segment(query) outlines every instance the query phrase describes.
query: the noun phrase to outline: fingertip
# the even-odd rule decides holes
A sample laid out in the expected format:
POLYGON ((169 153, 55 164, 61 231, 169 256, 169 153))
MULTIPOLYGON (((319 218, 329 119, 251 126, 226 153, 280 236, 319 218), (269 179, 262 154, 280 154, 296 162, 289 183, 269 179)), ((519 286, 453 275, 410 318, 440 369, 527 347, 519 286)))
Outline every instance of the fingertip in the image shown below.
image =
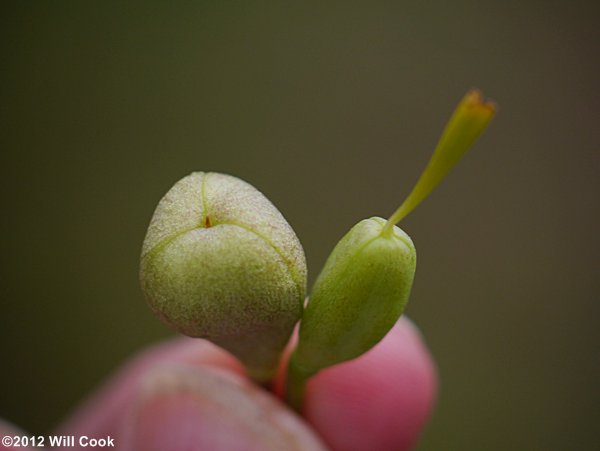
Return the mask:
POLYGON ((227 451, 232 450, 249 451, 270 449, 305 450, 326 450, 318 437, 294 414, 277 400, 242 376, 214 368, 176 366, 170 365, 160 368, 156 368, 145 377, 137 404, 127 422, 127 429, 122 435, 125 448, 130 450, 157 451, 196 450, 227 451))
POLYGON ((437 373, 431 356, 417 327, 403 316, 384 339, 370 351, 356 359, 321 371, 308 382, 304 411, 305 416, 333 450, 355 451, 362 450, 409 450, 417 440, 433 406, 437 389, 437 373))
POLYGON ((178 337, 151 347, 134 357, 122 368, 115 373, 103 386, 80 405, 75 411, 58 429, 58 433, 67 435, 88 434, 116 434, 121 428, 121 421, 127 409, 136 395, 141 380, 147 372, 157 365, 169 364, 181 364, 193 366, 205 366, 221 368, 236 373, 243 374, 244 370, 240 363, 227 352, 207 341, 185 337, 178 337))

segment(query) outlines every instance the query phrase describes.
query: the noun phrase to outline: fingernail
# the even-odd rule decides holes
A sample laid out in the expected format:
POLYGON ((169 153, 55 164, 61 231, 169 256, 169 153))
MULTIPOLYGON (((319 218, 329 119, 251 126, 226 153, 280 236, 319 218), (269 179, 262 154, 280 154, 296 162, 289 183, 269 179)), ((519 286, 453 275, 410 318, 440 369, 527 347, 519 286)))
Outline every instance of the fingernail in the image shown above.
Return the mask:
POLYGON ((271 449, 299 450, 304 449, 319 450, 324 449, 319 440, 302 421, 269 394, 237 375, 212 368, 184 367, 169 366, 152 371, 143 382, 140 398, 131 418, 128 437, 129 449, 148 451, 193 451, 208 450, 213 451, 230 450, 249 451, 271 449))

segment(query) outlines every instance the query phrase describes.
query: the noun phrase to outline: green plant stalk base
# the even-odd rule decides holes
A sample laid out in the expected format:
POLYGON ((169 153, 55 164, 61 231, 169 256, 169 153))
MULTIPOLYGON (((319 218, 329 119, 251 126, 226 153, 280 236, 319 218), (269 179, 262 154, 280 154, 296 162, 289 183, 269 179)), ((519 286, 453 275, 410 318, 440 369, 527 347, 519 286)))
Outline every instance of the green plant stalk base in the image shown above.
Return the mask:
POLYGON ((317 373, 314 371, 308 371, 297 365, 295 357, 295 353, 293 353, 288 364, 288 370, 286 384, 286 402, 295 410, 300 414, 302 410, 305 390, 308 379, 317 373))

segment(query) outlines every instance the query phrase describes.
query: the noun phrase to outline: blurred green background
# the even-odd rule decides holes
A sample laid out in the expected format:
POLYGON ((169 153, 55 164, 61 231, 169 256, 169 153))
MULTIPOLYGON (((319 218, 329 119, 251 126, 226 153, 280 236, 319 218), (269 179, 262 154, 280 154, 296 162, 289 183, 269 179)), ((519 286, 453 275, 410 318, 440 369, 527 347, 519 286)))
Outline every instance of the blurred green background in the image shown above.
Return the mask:
POLYGON ((389 215, 411 188, 425 164, 452 109, 467 89, 475 85, 497 101, 501 110, 488 132, 430 199, 401 224, 415 241, 420 260, 408 314, 421 328, 440 368, 441 388, 437 407, 418 450, 556 450, 589 449, 596 443, 600 415, 598 329, 599 168, 599 35, 597 2, 514 1, 460 2, 147 2, 142 4, 73 2, 4 2, 1 19, 0 156, 2 175, 0 356, 0 415, 35 433, 46 433, 115 368, 136 351, 171 334, 144 305, 137 278, 139 249, 155 205, 175 181, 196 169, 228 172, 251 182, 274 202, 294 227, 305 248, 312 281, 335 243, 357 220, 374 215, 389 215))

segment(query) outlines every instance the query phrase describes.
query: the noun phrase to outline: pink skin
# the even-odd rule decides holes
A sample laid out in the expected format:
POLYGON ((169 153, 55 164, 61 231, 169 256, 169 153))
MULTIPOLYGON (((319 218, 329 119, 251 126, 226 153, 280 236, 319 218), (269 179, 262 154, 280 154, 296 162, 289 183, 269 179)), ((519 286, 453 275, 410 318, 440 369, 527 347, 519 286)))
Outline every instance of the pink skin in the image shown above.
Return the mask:
MULTIPOLYGON (((12 424, 0 419, 0 439, 2 440, 0 443, 0 450, 11 450, 16 449, 12 447, 6 446, 4 441, 7 436, 13 438, 19 436, 19 437, 26 436, 30 436, 30 434, 27 434, 12 424)), ((16 448, 24 451, 31 451, 40 448, 22 447, 16 448)))
POLYGON ((414 445, 434 403, 437 385, 436 372, 431 358, 416 327, 410 321, 402 319, 376 347, 359 358, 327 369, 319 373, 308 383, 304 411, 304 416, 326 442, 332 450, 349 451, 372 450, 408 450, 414 445))
MULTIPOLYGON (((227 353, 205 341, 185 338, 178 338, 150 349, 129 363, 73 414, 56 433, 69 435, 114 438, 117 449, 136 451, 161 451, 231 450, 248 451, 269 449, 350 451, 369 450, 407 450, 414 446, 433 406, 437 387, 436 372, 430 355, 417 329, 409 320, 401 318, 397 324, 377 346, 360 358, 322 371, 309 381, 302 420, 275 396, 248 381, 240 364, 227 353)), ((281 389, 285 375, 282 371, 275 385, 281 389)), ((0 429, 9 426, 0 422, 0 429)))

